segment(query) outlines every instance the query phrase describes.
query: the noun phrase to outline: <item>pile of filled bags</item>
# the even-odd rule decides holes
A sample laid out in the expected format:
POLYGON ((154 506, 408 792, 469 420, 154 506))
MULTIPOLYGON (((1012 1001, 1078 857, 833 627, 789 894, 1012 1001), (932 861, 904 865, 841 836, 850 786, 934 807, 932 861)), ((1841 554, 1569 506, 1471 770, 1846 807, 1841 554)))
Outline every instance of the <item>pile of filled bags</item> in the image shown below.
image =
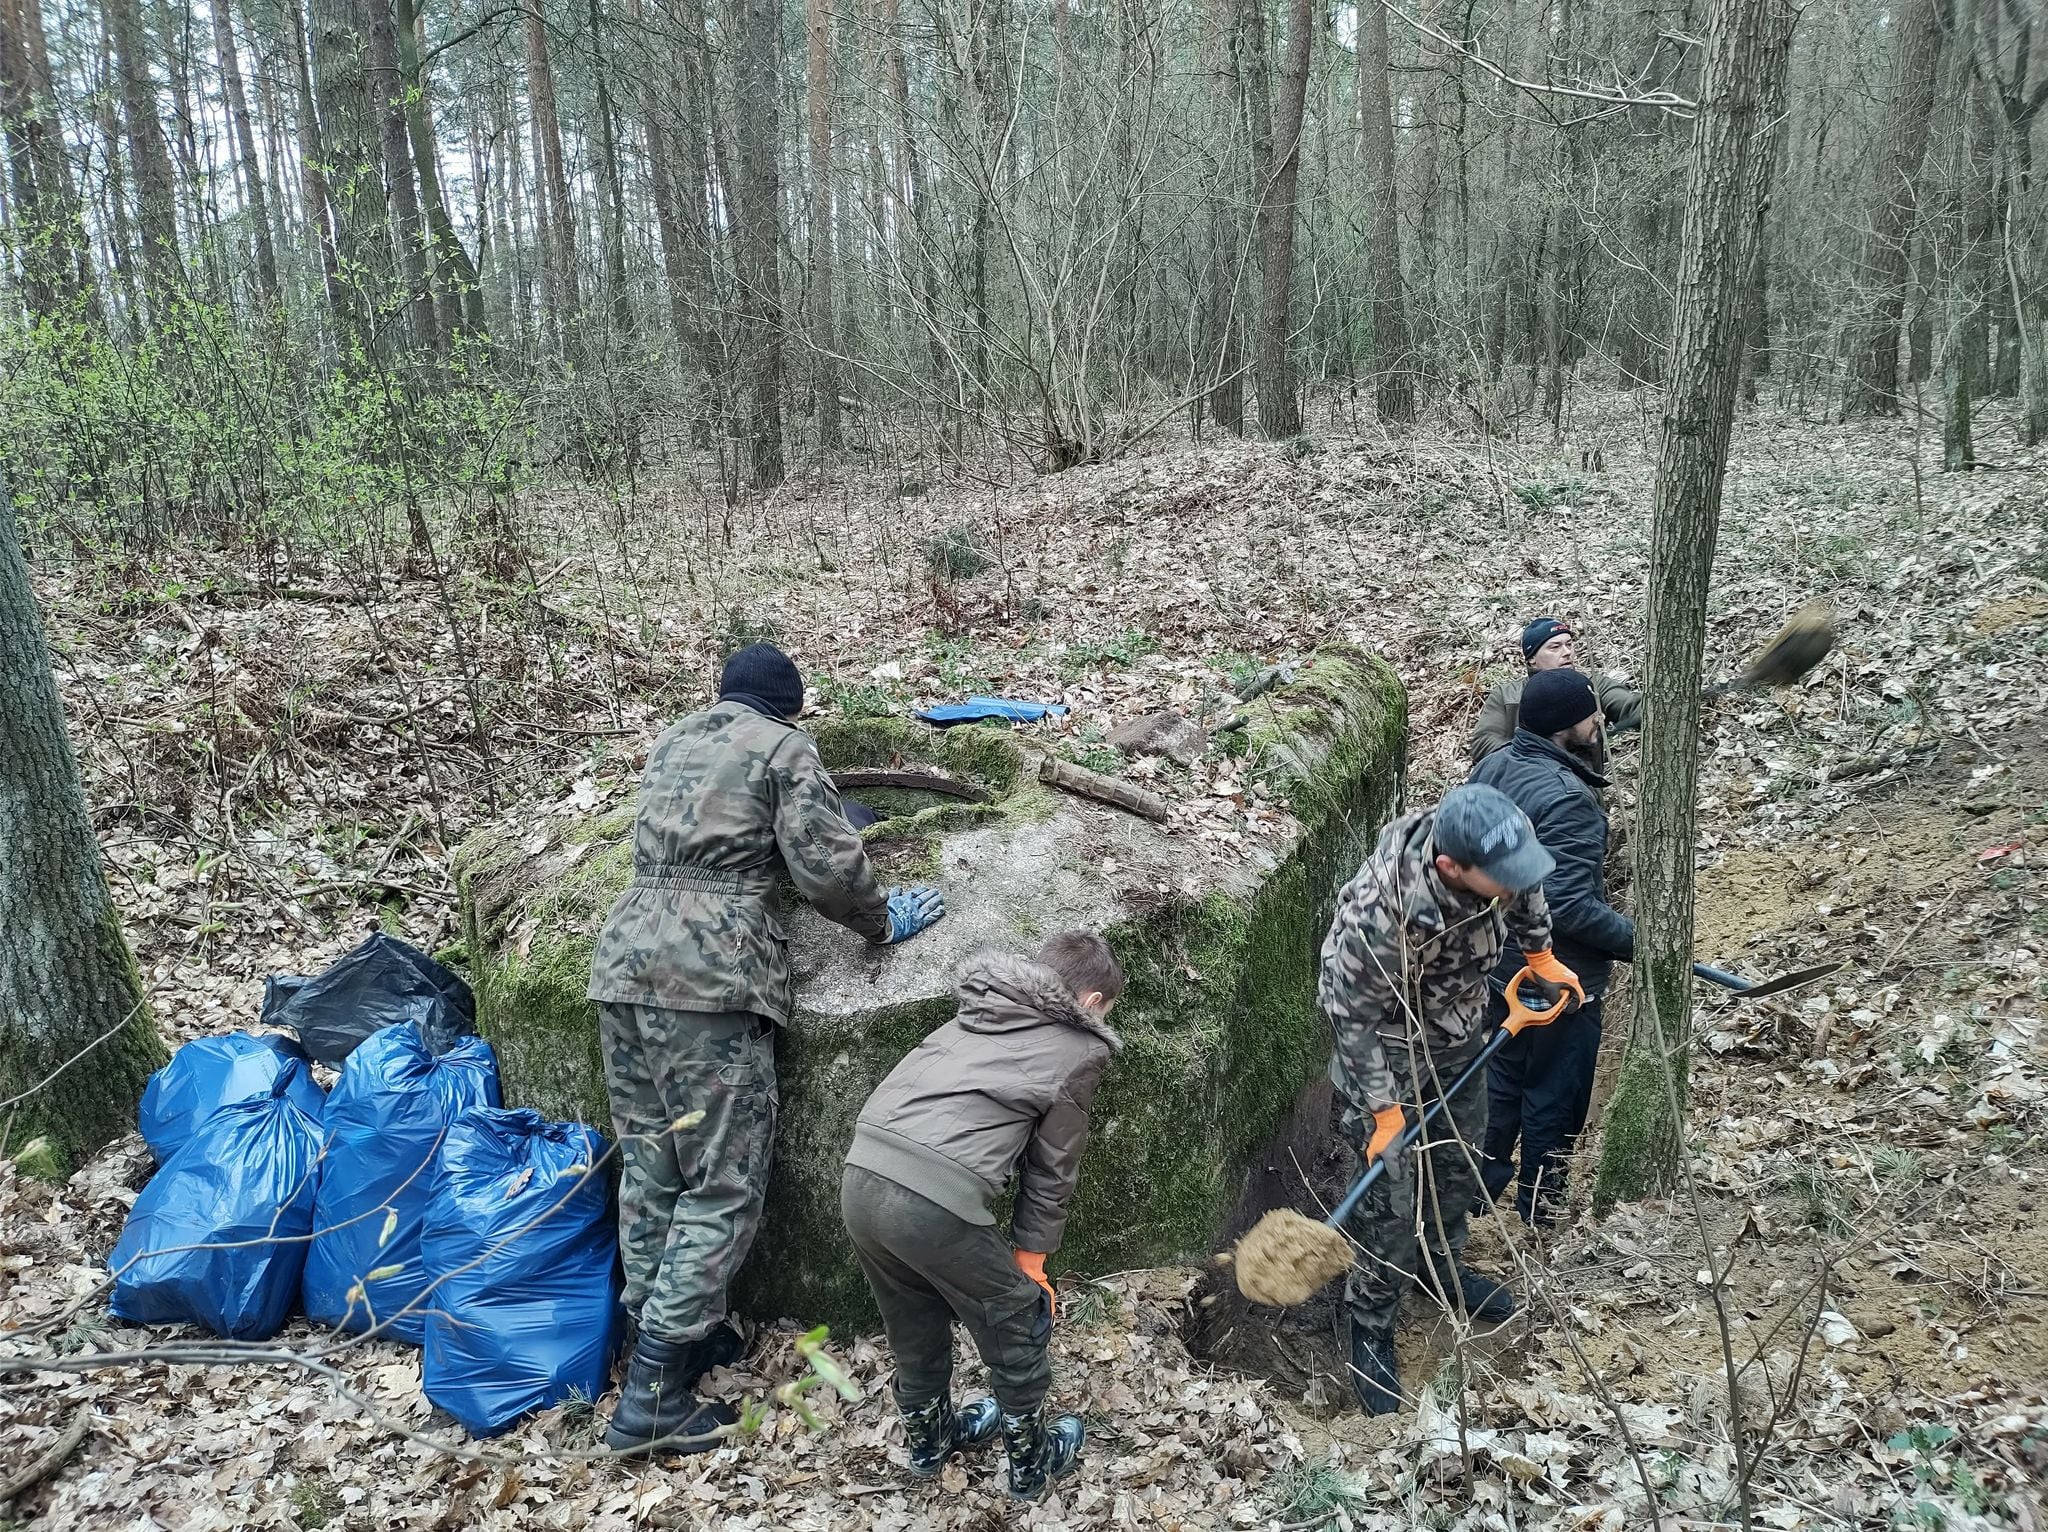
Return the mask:
POLYGON ((379 933, 314 980, 273 980, 263 1019, 294 1028, 300 1039, 243 1033, 189 1042, 150 1080, 140 1108, 140 1129, 159 1168, 138 1197, 111 1257, 113 1316, 136 1323, 199 1325, 219 1335, 258 1342, 276 1335, 300 1303, 310 1319, 345 1331, 422 1345, 426 1396, 478 1437, 499 1433, 528 1413, 575 1395, 594 1400, 604 1390, 621 1323, 603 1138, 589 1127, 502 1107, 494 1052, 475 1032, 469 986, 426 954, 379 933), (313 1057, 341 1066, 331 1094, 314 1079, 313 1057))

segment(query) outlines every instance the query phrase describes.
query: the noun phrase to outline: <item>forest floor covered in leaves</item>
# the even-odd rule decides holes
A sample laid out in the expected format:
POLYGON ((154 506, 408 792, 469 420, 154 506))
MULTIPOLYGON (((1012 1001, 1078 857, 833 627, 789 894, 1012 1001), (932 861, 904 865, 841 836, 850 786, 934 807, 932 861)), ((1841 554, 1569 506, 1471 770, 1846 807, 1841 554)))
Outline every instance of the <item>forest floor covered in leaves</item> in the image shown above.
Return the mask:
MULTIPOLYGON (((1938 437, 1901 423, 1828 425, 1768 411, 1739 420, 1711 604, 1709 670, 1723 676, 1811 595, 1834 602, 1841 642, 1800 688, 1711 703, 1702 737, 1700 957, 1756 978, 1826 960, 1847 965, 1823 986, 1748 1005, 1703 993, 1695 1015, 1692 1182, 1671 1200, 1578 1216, 1544 1245, 1496 1222, 1475 1235, 1476 1264, 1519 1271, 1525 1314, 1488 1335, 1411 1322, 1402 1360, 1422 1407, 1388 1422, 1351 1412, 1325 1311, 1266 1321, 1271 1378, 1226 1373, 1189 1353, 1199 1269, 1067 1279, 1055 1398, 1090 1417, 1094 1442, 1080 1477, 1028 1513, 1007 1505, 993 1463, 914 1489, 900 1476, 885 1353, 865 1339, 840 1345, 866 1399, 825 1405, 822 1434, 779 1412, 759 1439, 669 1468, 591 1461, 592 1412, 564 1407, 479 1450, 420 1398, 417 1351, 289 1329, 280 1343, 324 1357, 346 1386, 294 1366, 113 1365, 0 1390, 0 1465, 34 1458, 89 1401, 91 1434, 65 1467, 11 1508, 19 1523, 82 1528, 383 1527, 1639 1527, 1696 1526, 1753 1517, 1762 1526, 2041 1527, 2048 1465, 2048 1101, 2048 453, 2006 452, 1995 470, 1940 475, 1938 437), (1731 1408, 1716 1297, 1743 1377, 1731 1408)), ((448 855, 466 832, 504 813, 581 812, 631 796, 639 755, 664 722, 705 700, 722 645, 772 635, 797 655, 819 711, 882 711, 989 690, 1070 703, 1063 750, 1166 792, 1190 856, 1246 856, 1285 825, 1246 764, 1212 752, 1185 766, 1122 759, 1102 738, 1118 722, 1155 708, 1220 718, 1233 679, 1339 639, 1385 654, 1411 689, 1410 799, 1425 802, 1462 776, 1463 733, 1527 615, 1563 611, 1579 625, 1582 663, 1635 669, 1654 448, 1633 400, 1586 407, 1561 447, 1321 436, 1300 447, 1179 443, 1041 481, 905 484, 893 473, 791 488, 732 508, 687 488, 530 495, 518 508, 522 547, 408 561, 402 548, 265 556, 118 552, 43 570, 38 582, 115 892, 168 1042, 251 1025, 266 974, 316 972, 376 922, 432 948, 455 936, 448 855)), ((55 1188, 0 1165, 0 1326, 76 1357, 150 1343, 86 1302, 147 1163, 130 1139, 55 1188)), ((797 1372, 792 1327, 765 1325, 725 1388, 754 1394, 797 1372)), ((1626 825, 1634 749, 1622 749, 1615 796, 1626 825)))

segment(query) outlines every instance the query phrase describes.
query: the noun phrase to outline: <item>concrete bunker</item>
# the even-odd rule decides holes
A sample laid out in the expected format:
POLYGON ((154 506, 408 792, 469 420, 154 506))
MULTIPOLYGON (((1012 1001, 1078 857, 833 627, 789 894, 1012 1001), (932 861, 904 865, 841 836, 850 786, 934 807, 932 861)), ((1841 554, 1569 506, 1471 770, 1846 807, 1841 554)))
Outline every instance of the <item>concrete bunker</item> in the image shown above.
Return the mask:
MULTIPOLYGON (((786 897, 797 1013, 778 1039, 782 1132, 763 1230, 735 1300, 746 1312, 856 1328, 872 1320, 872 1304, 837 1219, 838 1172, 861 1102, 894 1062, 952 1013, 951 986, 960 960, 990 944, 1023 951, 1053 929, 1086 924, 1107 933, 1131 980, 1115 1021, 1126 1042, 1096 1101, 1094 1138, 1056 1270, 1109 1271, 1202 1257, 1283 1192, 1271 1150, 1326 1126, 1328 1033, 1315 1005, 1316 960, 1335 897, 1401 799, 1406 735, 1405 696, 1390 667, 1357 649, 1331 645, 1296 668, 1293 681, 1244 705, 1246 725, 1209 743, 1212 751, 1243 755, 1242 776, 1292 811, 1285 831, 1229 848, 1042 784, 1036 764, 1048 740, 983 725, 940 731, 897 718, 826 721, 813 732, 834 774, 941 775, 948 790, 890 782, 851 789, 887 817, 863 831, 884 883, 936 881, 946 890, 948 917, 904 948, 875 949, 786 897)), ((498 1048, 506 1102, 609 1126, 592 1006, 582 998, 595 935, 630 874, 631 807, 593 816, 513 819, 475 835, 457 855, 466 942, 482 1028, 498 1048)))

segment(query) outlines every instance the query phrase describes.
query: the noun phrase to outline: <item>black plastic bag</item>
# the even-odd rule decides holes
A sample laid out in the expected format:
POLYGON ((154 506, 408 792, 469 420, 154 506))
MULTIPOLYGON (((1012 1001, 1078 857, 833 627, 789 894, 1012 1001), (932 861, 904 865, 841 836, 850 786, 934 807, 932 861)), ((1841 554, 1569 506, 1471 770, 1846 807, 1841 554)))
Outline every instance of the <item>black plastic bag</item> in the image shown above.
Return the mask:
POLYGON ((415 1022, 429 1051, 437 1056, 476 1031, 474 997, 468 984, 458 975, 407 942, 377 931, 317 977, 277 976, 267 982, 261 1018, 264 1025, 292 1029, 313 1060, 338 1066, 357 1045, 384 1026, 415 1022))

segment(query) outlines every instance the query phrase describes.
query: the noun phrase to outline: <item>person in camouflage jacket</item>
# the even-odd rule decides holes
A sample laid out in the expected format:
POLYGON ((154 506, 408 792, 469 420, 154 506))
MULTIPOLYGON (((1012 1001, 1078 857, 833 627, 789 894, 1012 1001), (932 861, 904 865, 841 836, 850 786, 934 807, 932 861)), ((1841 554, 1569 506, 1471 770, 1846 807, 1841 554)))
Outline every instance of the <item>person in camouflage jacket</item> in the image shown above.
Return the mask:
POLYGON ((1396 1137, 1449 1087, 1484 1048, 1489 975, 1511 936, 1539 977, 1569 990, 1577 981, 1551 954, 1551 921, 1540 883, 1553 864, 1523 813, 1492 787, 1454 788, 1436 809, 1407 815, 1386 826, 1375 850, 1343 890, 1321 956, 1319 1000, 1331 1022, 1335 1045, 1330 1071, 1343 1133, 1367 1163, 1387 1155, 1388 1171, 1368 1191, 1352 1223, 1361 1253, 1347 1280, 1355 1391, 1369 1413, 1389 1413, 1400 1405, 1392 1335, 1404 1291, 1417 1284, 1482 1319, 1505 1319, 1514 1309, 1507 1289, 1458 1263, 1477 1186, 1476 1155, 1485 1130, 1486 1086, 1477 1075, 1449 1099, 1431 1140, 1413 1155, 1391 1152, 1396 1137))
POLYGON ((711 1432, 736 1418, 724 1405, 699 1403, 691 1389, 708 1369, 737 1359, 740 1337, 727 1320, 727 1291, 758 1230, 776 1128, 775 1027, 791 1017, 792 982, 776 887, 785 875, 821 914, 878 944, 904 940, 944 914, 938 889, 882 890, 812 740, 790 722, 802 708, 803 684, 794 664, 773 646, 757 643, 727 661, 716 704, 671 726, 649 752, 633 837, 634 880, 614 905, 597 942, 587 996, 598 1003, 601 1053, 623 1164, 619 1196, 625 1302, 638 1330, 627 1381, 606 1439, 617 1450, 642 1450, 673 1437, 676 1452, 715 1446, 711 1432))

